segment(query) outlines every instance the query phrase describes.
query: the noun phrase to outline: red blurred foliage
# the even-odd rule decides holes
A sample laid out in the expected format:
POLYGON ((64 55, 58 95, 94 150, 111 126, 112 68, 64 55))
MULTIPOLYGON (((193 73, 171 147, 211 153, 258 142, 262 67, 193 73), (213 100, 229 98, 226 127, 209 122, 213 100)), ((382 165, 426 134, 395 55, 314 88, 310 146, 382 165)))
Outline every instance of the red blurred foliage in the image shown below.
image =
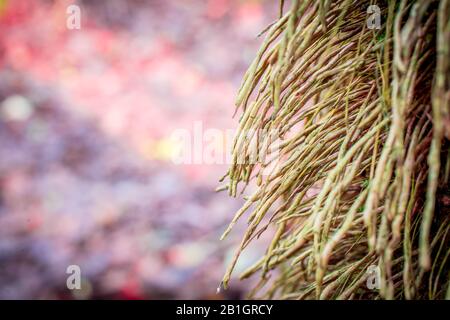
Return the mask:
POLYGON ((277 9, 272 2, 227 0, 189 1, 78 1, 82 14, 81 30, 66 29, 66 8, 72 1, 9 0, 0 12, 0 159, 0 264, 4 270, 0 275, 0 298, 114 298, 131 299, 154 298, 209 298, 219 282, 235 238, 224 244, 216 240, 239 203, 213 191, 227 165, 173 165, 165 152, 168 137, 175 128, 192 130, 192 122, 200 120, 209 128, 229 129, 235 126, 233 102, 237 86, 259 43, 256 34, 274 18, 277 9), (84 280, 92 290, 74 296, 65 289, 65 270, 68 264, 78 264, 82 268, 84 280))

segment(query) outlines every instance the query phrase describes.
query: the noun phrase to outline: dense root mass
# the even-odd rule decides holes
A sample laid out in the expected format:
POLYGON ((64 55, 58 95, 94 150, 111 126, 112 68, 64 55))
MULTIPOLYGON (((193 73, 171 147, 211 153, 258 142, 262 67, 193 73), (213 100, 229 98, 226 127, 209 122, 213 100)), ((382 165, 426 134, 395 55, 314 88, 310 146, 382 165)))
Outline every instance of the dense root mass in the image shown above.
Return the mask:
POLYGON ((221 284, 226 288, 240 253, 263 232, 272 232, 273 239, 264 256, 240 276, 246 278, 258 272, 261 281, 251 293, 252 297, 288 299, 305 299, 310 298, 333 299, 383 298, 390 299, 441 299, 449 296, 450 212, 449 176, 450 166, 449 140, 450 136, 450 0, 432 1, 374 1, 346 0, 293 1, 288 11, 265 31, 265 41, 246 74, 237 98, 237 107, 241 115, 239 128, 234 141, 233 162, 227 173, 225 188, 232 197, 245 193, 249 185, 255 189, 235 216, 224 236, 228 233, 239 218, 248 215, 248 228, 221 284), (372 18, 366 9, 375 4, 380 10, 380 29, 367 21, 372 18), (371 279, 373 270, 377 279, 371 279))

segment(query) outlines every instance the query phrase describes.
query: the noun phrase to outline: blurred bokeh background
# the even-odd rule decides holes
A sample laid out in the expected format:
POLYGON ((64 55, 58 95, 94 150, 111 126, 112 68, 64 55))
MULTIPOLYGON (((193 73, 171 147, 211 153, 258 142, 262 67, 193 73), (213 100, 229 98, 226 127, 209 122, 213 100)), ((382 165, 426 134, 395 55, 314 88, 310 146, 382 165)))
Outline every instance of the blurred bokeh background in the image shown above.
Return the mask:
MULTIPOLYGON (((276 18, 278 6, 276 1, 236 0, 142 0, 74 1, 0 0, 0 298, 79 299, 107 298, 138 299, 242 298, 250 283, 234 281, 230 290, 216 294, 216 289, 242 233, 235 231, 228 240, 220 242, 219 237, 241 202, 215 190, 228 165, 175 165, 171 160, 171 132, 180 128, 191 130, 195 121, 202 121, 204 128, 234 129, 238 119, 232 119, 234 100, 241 79, 262 40, 257 34, 276 18), (82 290, 69 291, 66 286, 67 265, 79 265, 82 273, 82 290), (67 5, 76 4, 81 8, 81 30, 70 30, 66 27, 67 5)), ((238 272, 254 261, 264 245, 249 249, 238 266, 238 272)))

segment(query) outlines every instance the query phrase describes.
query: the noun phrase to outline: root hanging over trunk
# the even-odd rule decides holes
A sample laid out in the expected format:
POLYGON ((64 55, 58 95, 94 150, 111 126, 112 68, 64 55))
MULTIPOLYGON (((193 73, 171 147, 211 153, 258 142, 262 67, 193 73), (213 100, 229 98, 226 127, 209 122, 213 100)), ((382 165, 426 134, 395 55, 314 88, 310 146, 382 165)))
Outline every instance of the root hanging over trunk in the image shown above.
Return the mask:
POLYGON ((288 299, 441 299, 450 297, 450 198, 449 185, 450 163, 450 0, 430 1, 411 1, 293 0, 290 9, 283 14, 282 1, 279 19, 265 31, 265 40, 244 77, 236 102, 240 118, 232 150, 233 161, 225 177, 225 188, 233 198, 253 189, 242 208, 237 212, 223 236, 228 234, 238 219, 247 217, 248 227, 221 284, 226 288, 241 252, 264 232, 271 232, 273 238, 263 257, 242 274, 242 279, 259 273, 260 280, 249 297, 288 299))

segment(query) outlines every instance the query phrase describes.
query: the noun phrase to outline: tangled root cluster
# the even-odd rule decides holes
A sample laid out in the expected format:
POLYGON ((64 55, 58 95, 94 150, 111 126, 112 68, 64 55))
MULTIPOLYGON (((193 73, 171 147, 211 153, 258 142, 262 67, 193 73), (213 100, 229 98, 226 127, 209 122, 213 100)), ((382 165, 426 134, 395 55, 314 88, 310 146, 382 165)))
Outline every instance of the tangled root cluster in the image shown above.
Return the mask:
POLYGON ((449 179, 450 163, 450 0, 430 1, 293 0, 289 11, 283 14, 283 0, 280 5, 280 18, 265 30, 265 40, 244 78, 236 103, 241 116, 233 147, 233 162, 224 178, 226 190, 234 197, 253 189, 225 232, 225 237, 239 218, 248 215, 248 228, 221 284, 226 288, 235 265, 242 251, 264 232, 272 232, 273 238, 263 257, 240 276, 245 278, 257 273, 261 278, 249 297, 288 299, 449 299, 450 209, 449 179), (367 8, 372 5, 378 6, 381 19, 380 28, 371 28, 367 8), (378 291, 367 287, 372 267, 376 270, 378 291))

